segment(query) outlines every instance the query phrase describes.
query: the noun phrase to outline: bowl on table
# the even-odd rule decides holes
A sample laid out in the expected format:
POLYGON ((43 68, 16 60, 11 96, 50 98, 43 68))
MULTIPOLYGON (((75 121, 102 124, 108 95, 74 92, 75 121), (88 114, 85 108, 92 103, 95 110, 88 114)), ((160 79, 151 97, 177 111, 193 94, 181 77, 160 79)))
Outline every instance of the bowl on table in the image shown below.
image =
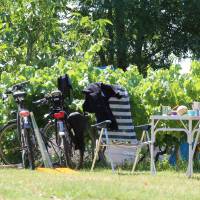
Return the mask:
POLYGON ((187 113, 187 115, 192 116, 197 116, 197 111, 193 110, 188 110, 187 113))
POLYGON ((176 116, 177 114, 177 112, 173 110, 172 112, 171 110, 171 114, 172 116, 176 116))
POLYGON ((186 106, 181 105, 180 107, 179 105, 176 111, 178 115, 182 115, 186 114, 188 110, 186 106))

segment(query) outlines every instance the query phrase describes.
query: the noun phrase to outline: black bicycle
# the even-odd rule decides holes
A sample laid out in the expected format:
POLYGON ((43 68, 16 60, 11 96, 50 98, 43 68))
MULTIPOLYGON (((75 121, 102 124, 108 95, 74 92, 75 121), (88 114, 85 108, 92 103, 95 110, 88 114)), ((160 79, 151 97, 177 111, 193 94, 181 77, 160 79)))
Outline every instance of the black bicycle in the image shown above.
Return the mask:
POLYGON ((17 105, 17 110, 12 113, 16 115, 16 118, 10 121, 0 129, 0 156, 4 164, 22 164, 22 168, 28 168, 33 169, 35 168, 34 161, 34 154, 36 146, 36 141, 30 118, 30 114, 29 110, 25 107, 25 99, 26 95, 25 86, 30 81, 25 81, 14 85, 10 88, 6 90, 5 94, 3 94, 3 100, 7 99, 9 95, 12 95, 17 105))
POLYGON ((50 112, 44 116, 49 119, 48 123, 45 126, 42 132, 43 139, 46 145, 49 154, 51 159, 54 166, 59 166, 63 167, 66 166, 77 169, 81 167, 83 161, 83 157, 84 151, 77 148, 73 140, 75 134, 73 130, 68 122, 68 111, 64 107, 64 99, 61 91, 57 90, 47 95, 43 98, 37 101, 33 102, 39 106, 44 105, 48 105, 50 112))

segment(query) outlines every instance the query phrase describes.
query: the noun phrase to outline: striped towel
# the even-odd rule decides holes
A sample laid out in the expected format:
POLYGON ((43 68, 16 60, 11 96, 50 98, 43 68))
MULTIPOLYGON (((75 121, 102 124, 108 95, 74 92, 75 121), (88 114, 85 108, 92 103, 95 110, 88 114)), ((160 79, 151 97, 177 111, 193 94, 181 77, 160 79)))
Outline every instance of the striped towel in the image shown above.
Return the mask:
MULTIPOLYGON (((111 141, 119 142, 123 142, 134 144, 138 143, 134 129, 131 112, 129 96, 127 91, 119 86, 116 86, 122 98, 119 99, 115 97, 111 97, 109 100, 109 105, 112 112, 117 122, 118 126, 118 130, 114 131, 108 131, 108 136, 111 141)), ((105 135, 103 135, 103 139, 105 142, 105 135)))

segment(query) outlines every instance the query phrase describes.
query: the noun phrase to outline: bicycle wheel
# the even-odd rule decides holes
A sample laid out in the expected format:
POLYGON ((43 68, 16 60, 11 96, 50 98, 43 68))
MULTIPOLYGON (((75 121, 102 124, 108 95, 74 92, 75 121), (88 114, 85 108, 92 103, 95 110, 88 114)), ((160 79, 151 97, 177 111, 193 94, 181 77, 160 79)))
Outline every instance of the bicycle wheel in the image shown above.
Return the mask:
POLYGON ((79 149, 76 148, 75 145, 72 140, 71 133, 70 134, 67 130, 64 137, 63 135, 63 145, 65 157, 65 159, 67 162, 67 166, 73 169, 78 169, 82 167, 84 152, 83 150, 79 149))
POLYGON ((33 144, 32 133, 33 135, 33 130, 31 129, 24 129, 24 143, 25 147, 24 147, 22 155, 23 167, 25 168, 29 168, 33 170, 35 168, 34 161, 34 152, 33 154, 34 150, 33 149, 35 145, 33 144))
POLYGON ((58 136, 57 138, 56 128, 55 124, 53 122, 49 122, 44 128, 42 134, 43 139, 50 157, 51 161, 54 167, 55 166, 63 166, 65 165, 64 160, 63 150, 61 148, 61 140, 58 136))
POLYGON ((0 131, 0 154, 1 160, 3 164, 17 164, 22 163, 21 154, 21 145, 19 135, 17 129, 17 123, 15 122, 5 125, 0 131))
POLYGON ((61 166, 67 166, 71 168, 79 169, 82 165, 83 161, 83 156, 84 152, 79 149, 75 149, 75 146, 72 141, 70 136, 67 131, 64 136, 60 137, 61 136, 56 136, 56 128, 54 123, 51 122, 47 124, 44 129, 44 137, 47 138, 47 149, 54 165, 57 164, 58 164, 61 166))

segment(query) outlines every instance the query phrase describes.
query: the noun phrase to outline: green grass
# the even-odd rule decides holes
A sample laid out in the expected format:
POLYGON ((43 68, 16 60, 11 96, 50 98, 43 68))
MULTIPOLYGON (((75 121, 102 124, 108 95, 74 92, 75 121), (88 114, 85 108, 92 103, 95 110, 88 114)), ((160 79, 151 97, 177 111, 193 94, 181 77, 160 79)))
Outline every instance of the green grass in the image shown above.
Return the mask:
POLYGON ((77 200, 94 200, 98 199, 107 200, 109 199, 124 200, 170 200, 172 199, 177 200, 200 199, 200 175, 196 174, 189 180, 184 173, 172 172, 168 171, 160 172, 155 176, 151 176, 149 172, 139 173, 132 175, 127 173, 119 174, 112 174, 111 170, 104 170, 92 172, 93 173, 82 171, 74 175, 60 174, 52 174, 26 170, 4 169, 0 169, 0 200, 15 199, 25 200, 39 199, 60 200, 58 199, 77 200))

